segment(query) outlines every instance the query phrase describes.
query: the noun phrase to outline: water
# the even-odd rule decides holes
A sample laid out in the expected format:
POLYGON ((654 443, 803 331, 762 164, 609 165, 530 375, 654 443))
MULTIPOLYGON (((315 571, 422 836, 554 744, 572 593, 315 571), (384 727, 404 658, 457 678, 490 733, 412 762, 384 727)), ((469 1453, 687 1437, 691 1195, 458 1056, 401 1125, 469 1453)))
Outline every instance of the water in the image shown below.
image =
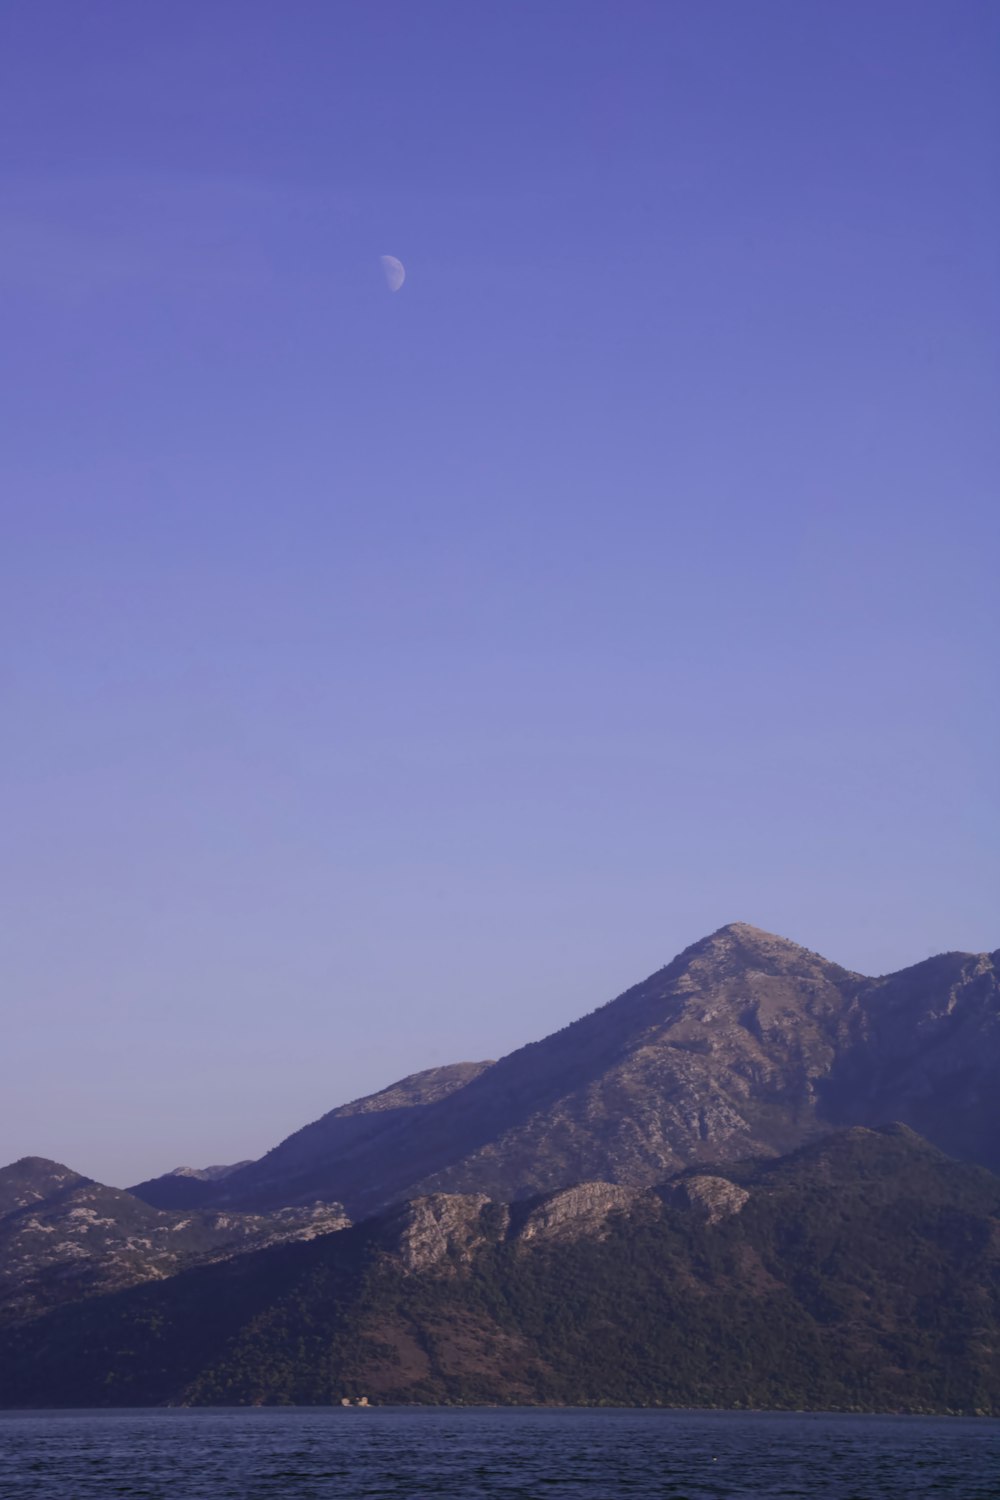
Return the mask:
POLYGON ((909 1500, 924 1496, 995 1500, 1000 1493, 1000 1422, 982 1420, 643 1411, 420 1409, 295 1409, 0 1413, 0 1495, 5 1500, 261 1500, 351 1500, 355 1497, 430 1497, 616 1500, 620 1497, 684 1500, 909 1500))

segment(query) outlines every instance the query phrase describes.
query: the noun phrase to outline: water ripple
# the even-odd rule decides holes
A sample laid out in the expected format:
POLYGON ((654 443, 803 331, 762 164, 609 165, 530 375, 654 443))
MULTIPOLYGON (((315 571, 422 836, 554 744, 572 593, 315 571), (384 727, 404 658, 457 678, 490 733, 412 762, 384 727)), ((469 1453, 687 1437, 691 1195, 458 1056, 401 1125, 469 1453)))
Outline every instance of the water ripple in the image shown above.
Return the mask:
POLYGON ((555 1500, 570 1496, 596 1500, 912 1500, 922 1497, 995 1500, 1000 1492, 1000 1423, 984 1420, 632 1411, 423 1409, 381 1408, 366 1411, 302 1409, 0 1413, 0 1495, 6 1500, 276 1500, 422 1500, 426 1497, 555 1500))

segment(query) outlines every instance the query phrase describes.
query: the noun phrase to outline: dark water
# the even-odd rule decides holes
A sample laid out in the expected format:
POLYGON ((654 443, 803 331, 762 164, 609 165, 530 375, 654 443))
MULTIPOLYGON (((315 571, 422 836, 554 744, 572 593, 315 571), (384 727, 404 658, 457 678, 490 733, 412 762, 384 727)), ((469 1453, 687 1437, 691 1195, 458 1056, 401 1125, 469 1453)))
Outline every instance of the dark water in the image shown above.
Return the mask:
POLYGON ((661 1500, 890 1500, 952 1495, 958 1500, 997 1500, 1000 1495, 1000 1422, 981 1420, 635 1411, 382 1409, 364 1411, 323 1409, 0 1413, 0 1495, 5 1500, 132 1500, 310 1500, 315 1497, 530 1497, 582 1496, 594 1500, 639 1497, 661 1500))

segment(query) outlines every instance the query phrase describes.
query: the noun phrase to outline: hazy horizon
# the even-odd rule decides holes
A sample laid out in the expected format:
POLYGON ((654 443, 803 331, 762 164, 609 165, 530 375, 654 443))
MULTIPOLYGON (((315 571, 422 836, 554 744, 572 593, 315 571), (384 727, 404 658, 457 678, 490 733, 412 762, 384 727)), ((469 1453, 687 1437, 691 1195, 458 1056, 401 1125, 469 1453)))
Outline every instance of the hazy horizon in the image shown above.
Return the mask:
POLYGON ((119 1186, 167 1169, 256 1156, 322 1112, 426 1066, 504 1054, 600 1005, 727 921, 749 921, 868 974, 897 970, 943 950, 994 951, 1000 944, 998 361, 998 8, 976 0, 599 3, 364 5, 221 0, 209 7, 58 2, 0 10, 0 342, 4 891, 0 1159, 45 1155, 119 1186))

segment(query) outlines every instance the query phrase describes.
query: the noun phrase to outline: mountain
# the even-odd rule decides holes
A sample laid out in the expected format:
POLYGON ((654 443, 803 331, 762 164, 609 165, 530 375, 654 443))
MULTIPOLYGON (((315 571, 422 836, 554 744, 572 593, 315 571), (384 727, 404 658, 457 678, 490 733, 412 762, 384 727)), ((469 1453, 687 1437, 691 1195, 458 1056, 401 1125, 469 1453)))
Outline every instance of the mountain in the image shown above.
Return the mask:
POLYGON ((835 1124, 874 1124, 890 1118, 903 1120, 950 1154, 1000 1169, 1000 950, 991 954, 944 954, 882 979, 868 981, 846 1011, 838 1056, 823 1087, 823 1118, 835 1124))
POLYGON ((39 1157, 25 1157, 0 1170, 0 1218, 19 1209, 42 1202, 58 1192, 88 1183, 89 1179, 58 1163, 39 1157))
MULTIPOLYGON (((688 1165, 782 1154, 838 1126, 900 1120, 959 1157, 1000 1168, 1000 955, 946 954, 883 979, 853 973, 785 939, 736 922, 695 944, 643 982, 566 1028, 494 1062, 435 1071, 447 1081, 438 1094, 426 1089, 397 1105, 397 1092, 432 1076, 422 1074, 370 1099, 336 1110, 221 1182, 198 1184, 199 1202, 250 1210, 334 1199, 357 1219, 399 1200, 433 1192, 476 1193, 510 1201, 592 1178, 630 1186, 648 1185, 688 1165)), ((149 1184, 134 1190, 148 1199, 149 1184)))
POLYGON ((1000 1413, 1000 1179, 979 1167, 955 1163, 903 1126, 840 1131, 784 1157, 688 1171, 652 1188, 589 1183, 505 1205, 480 1193, 428 1195, 337 1233, 252 1254, 52 1312, 0 1332, 0 1405, 53 1405, 330 1403, 364 1394, 374 1401, 699 1405, 1000 1413))
POLYGON ((291 1240, 308 1238, 343 1227, 348 1221, 338 1204, 287 1210, 268 1216, 219 1212, 165 1212, 151 1207, 125 1192, 96 1183, 55 1162, 28 1157, 0 1171, 0 1321, 28 1317, 57 1304, 172 1275, 184 1267, 291 1240))

